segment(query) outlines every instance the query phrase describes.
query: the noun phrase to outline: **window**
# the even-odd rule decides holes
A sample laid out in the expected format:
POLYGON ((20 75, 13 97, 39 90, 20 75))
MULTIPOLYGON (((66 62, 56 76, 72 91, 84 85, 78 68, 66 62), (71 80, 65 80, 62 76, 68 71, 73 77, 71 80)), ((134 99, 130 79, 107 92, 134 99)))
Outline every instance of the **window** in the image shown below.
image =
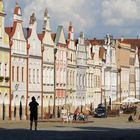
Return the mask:
POLYGON ((39 69, 37 69, 37 83, 39 83, 39 69))
POLYGON ((22 82, 24 82, 24 67, 22 67, 22 82))
POLYGON ((0 25, 0 38, 2 35, 2 27, 0 25))
POLYGON ((77 73, 76 80, 76 85, 78 88, 79 78, 78 80, 78 75, 77 73))
POLYGON ((35 69, 33 69, 33 83, 35 83, 35 69))
POLYGON ((75 72, 73 72, 73 87, 75 84, 75 72))
POLYGON ((2 76, 2 64, 0 62, 0 76, 2 76))
POLYGON ((133 65, 133 67, 135 62, 134 58, 130 58, 130 65, 133 65))
POLYGON ((12 81, 16 80, 14 78, 14 66, 12 66, 12 81))
POLYGON ((31 83, 31 69, 29 69, 29 83, 31 83))
POLYGON ((94 87, 97 87, 97 77, 98 76, 94 75, 94 87))
POLYGON ((72 61, 72 52, 71 54, 71 63, 72 61))
POLYGON ((46 67, 43 67, 43 84, 46 84, 46 67))
POLYGON ((5 64, 5 78, 7 75, 7 64, 5 64))
POLYGON ((71 84, 71 79, 72 81, 71 77, 72 79, 71 70, 70 72, 70 86, 71 84))
POLYGON ((17 67, 17 81, 19 81, 19 67, 17 67))

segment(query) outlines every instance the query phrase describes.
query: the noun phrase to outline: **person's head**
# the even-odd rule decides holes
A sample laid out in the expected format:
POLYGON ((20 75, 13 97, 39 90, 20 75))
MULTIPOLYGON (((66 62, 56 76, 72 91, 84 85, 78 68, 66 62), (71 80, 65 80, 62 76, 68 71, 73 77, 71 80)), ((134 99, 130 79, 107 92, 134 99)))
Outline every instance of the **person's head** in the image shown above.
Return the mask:
POLYGON ((32 100, 32 101, 36 101, 35 97, 33 95, 32 100))

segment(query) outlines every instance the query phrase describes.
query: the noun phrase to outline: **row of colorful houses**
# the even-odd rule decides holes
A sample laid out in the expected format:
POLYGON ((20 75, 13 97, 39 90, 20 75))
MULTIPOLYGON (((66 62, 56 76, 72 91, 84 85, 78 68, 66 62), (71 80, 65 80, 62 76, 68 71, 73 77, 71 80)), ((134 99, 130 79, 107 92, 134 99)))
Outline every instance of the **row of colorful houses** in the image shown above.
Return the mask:
POLYGON ((63 26, 58 26, 56 33, 52 33, 50 26, 50 17, 46 8, 44 15, 42 31, 39 35, 37 32, 37 21, 34 13, 30 16, 29 27, 25 29, 22 23, 22 12, 20 7, 17 2, 14 11, 13 25, 10 27, 5 27, 4 21, 5 17, 2 0, 0 2, 0 119, 28 119, 29 113, 29 109, 28 105, 31 100, 31 97, 34 96, 39 104, 39 117, 45 118, 51 115, 58 117, 62 107, 72 112, 78 107, 79 107, 81 111, 92 110, 97 107, 101 103, 109 103, 120 102, 124 99, 129 96, 140 98, 140 67, 139 63, 140 59, 139 47, 140 43, 140 39, 115 39, 110 35, 106 35, 104 39, 100 40, 95 39, 85 39, 84 32, 81 32, 77 40, 74 36, 74 31, 71 21, 69 24, 68 29, 66 32, 67 36, 66 38, 63 26))

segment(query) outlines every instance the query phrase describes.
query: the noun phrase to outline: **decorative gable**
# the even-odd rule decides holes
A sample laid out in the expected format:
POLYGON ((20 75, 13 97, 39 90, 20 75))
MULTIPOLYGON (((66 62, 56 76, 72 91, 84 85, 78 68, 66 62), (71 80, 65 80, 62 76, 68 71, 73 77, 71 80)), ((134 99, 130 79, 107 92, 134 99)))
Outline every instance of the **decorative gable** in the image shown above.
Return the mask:
POLYGON ((30 44, 29 54, 32 55, 41 56, 41 42, 38 37, 37 33, 36 29, 37 31, 37 24, 35 14, 34 13, 30 16, 30 20, 29 25, 30 23, 29 29, 27 35, 28 33, 28 44, 30 44))
POLYGON ((55 43, 58 44, 62 44, 66 45, 66 42, 64 34, 63 26, 58 26, 57 33, 56 34, 55 43))

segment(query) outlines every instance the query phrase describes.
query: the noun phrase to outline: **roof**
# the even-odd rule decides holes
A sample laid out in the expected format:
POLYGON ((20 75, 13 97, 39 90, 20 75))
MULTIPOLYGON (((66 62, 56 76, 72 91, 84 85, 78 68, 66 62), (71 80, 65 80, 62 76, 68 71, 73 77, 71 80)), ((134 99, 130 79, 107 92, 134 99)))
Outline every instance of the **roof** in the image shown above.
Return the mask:
POLYGON ((51 33, 52 40, 54 41, 55 39, 56 33, 51 33))
POLYGON ((91 44, 92 45, 103 45, 104 44, 104 40, 102 39, 98 40, 95 38, 93 39, 89 39, 89 41, 91 44))
POLYGON ((21 9, 18 4, 17 2, 16 5, 16 6, 14 10, 14 14, 20 15, 19 14, 19 10, 21 14, 21 9))
POLYGON ((45 33, 44 35, 44 31, 43 33, 39 34, 38 35, 39 40, 42 41, 44 37, 45 33))
POLYGON ((63 26, 58 26, 55 38, 54 42, 57 43, 62 44, 66 44, 64 33, 63 26))
POLYGON ((99 58, 103 59, 104 57, 105 52, 105 48, 104 47, 100 47, 99 52, 99 58))
POLYGON ((33 29, 27 28, 23 28, 23 32, 26 39, 28 39, 30 37, 32 30, 33 29))
POLYGON ((136 49, 136 47, 140 48, 140 39, 123 39, 121 42, 121 39, 117 40, 121 43, 130 44, 132 49, 136 49))
POLYGON ((13 27, 5 27, 5 30, 7 34, 8 34, 10 38, 14 35, 16 29, 17 23, 15 20, 13 23, 13 27))
POLYGON ((10 35, 12 31, 12 27, 5 27, 5 31, 10 37, 10 35))

